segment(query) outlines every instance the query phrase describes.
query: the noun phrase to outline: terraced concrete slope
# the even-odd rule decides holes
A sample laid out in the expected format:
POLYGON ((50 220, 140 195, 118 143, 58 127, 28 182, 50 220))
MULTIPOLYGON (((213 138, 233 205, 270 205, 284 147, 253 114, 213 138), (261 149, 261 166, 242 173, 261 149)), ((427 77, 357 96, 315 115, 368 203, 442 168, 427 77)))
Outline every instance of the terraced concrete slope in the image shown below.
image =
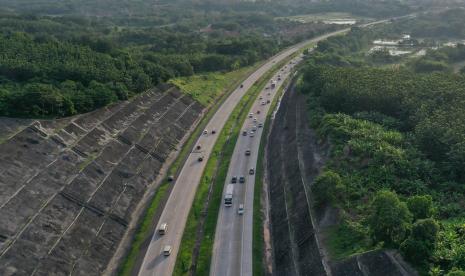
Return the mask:
POLYGON ((202 106, 172 86, 159 86, 139 96, 133 100, 65 120, 55 121, 35 121, 0 145, 0 275, 65 275, 99 275, 106 267, 132 219, 132 212, 154 181, 166 159, 198 119, 202 111, 202 106))

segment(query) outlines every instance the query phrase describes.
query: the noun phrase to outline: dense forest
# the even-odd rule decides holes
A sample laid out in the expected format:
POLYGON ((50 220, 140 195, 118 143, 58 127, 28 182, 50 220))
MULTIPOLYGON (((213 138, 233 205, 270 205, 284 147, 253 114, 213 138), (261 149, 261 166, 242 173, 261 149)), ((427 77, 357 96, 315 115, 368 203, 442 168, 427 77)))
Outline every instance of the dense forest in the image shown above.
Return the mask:
POLYGON ((299 41, 333 29, 336 27, 317 23, 303 24, 287 21, 275 22, 267 16, 254 13, 217 13, 213 16, 194 17, 194 10, 191 20, 177 24, 157 27, 148 18, 135 22, 129 20, 125 26, 117 18, 79 17, 70 16, 58 17, 22 15, 5 15, 0 20, 0 116, 31 117, 62 117, 93 110, 119 100, 124 100, 157 84, 178 76, 187 76, 202 72, 219 71, 229 71, 251 65, 272 55, 281 49, 299 41), (291 35, 287 31, 297 27, 301 32, 291 35))
POLYGON ((413 9, 399 1, 378 1, 372 2, 339 0, 308 3, 304 1, 270 2, 242 2, 230 4, 207 1, 157 1, 71 0, 67 1, 49 0, 38 1, 26 0, 0 0, 0 112, 0 116, 29 117, 61 117, 89 111, 119 100, 124 100, 150 87, 174 77, 214 71, 229 71, 251 65, 272 55, 281 49, 307 38, 339 28, 321 23, 303 23, 287 20, 275 20, 275 18, 301 14, 340 11, 350 12, 356 15, 376 18, 406 14, 413 9))
MULTIPOLYGON (((300 90, 307 95, 311 123, 321 139, 331 144, 330 158, 312 188, 318 209, 330 205, 342 211, 341 222, 333 234, 336 240, 333 250, 341 257, 380 247, 398 249, 410 263, 414 264, 422 275, 465 275, 465 269, 465 137, 465 75, 454 73, 449 70, 417 70, 424 67, 405 66, 397 67, 378 67, 364 59, 354 59, 355 53, 372 38, 372 30, 355 29, 347 36, 338 37, 319 44, 314 57, 309 57, 300 84, 300 90)), ((455 48, 442 48, 418 60, 428 60, 441 57, 450 60, 463 59, 463 45, 455 48)), ((392 25, 383 30, 388 34, 392 25)))

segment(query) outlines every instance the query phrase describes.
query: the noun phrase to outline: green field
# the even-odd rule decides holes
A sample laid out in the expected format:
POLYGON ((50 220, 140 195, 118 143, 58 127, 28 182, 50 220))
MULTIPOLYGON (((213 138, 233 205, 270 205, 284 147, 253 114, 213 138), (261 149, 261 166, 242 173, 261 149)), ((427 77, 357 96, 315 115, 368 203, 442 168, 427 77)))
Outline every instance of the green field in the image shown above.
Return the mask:
POLYGON ((173 79, 170 82, 180 87, 182 91, 190 95, 204 106, 208 106, 214 102, 217 98, 229 88, 237 83, 238 81, 251 72, 254 66, 248 66, 250 67, 245 67, 238 70, 225 73, 221 72, 216 72, 197 75, 186 77, 181 77, 173 79))

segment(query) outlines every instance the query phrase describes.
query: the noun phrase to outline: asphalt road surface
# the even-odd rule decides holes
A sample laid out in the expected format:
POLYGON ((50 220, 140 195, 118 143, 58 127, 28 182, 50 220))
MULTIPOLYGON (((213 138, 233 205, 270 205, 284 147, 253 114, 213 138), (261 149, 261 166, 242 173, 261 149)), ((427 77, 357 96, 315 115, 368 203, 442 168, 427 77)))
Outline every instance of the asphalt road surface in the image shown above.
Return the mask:
POLYGON ((242 127, 242 131, 247 131, 247 136, 242 135, 238 138, 229 167, 225 186, 230 183, 233 176, 243 176, 247 179, 244 184, 238 183, 234 184, 233 203, 232 207, 226 207, 223 202, 220 210, 217 224, 210 275, 234 276, 241 275, 252 275, 252 255, 253 205, 255 174, 250 174, 249 170, 256 167, 258 156, 261 136, 264 128, 257 125, 260 123, 264 123, 271 104, 266 102, 272 102, 278 90, 282 85, 284 80, 288 77, 294 65, 301 61, 301 57, 298 56, 275 74, 272 79, 277 82, 276 87, 271 90, 269 82, 263 90, 249 112, 252 116, 245 121, 242 127), (244 207, 244 212, 242 215, 238 214, 238 208, 241 203, 244 207), (250 137, 250 132, 255 126, 256 130, 254 137, 250 137), (250 156, 245 155, 246 149, 251 151, 250 156), (259 109, 260 113, 256 114, 259 109))
MULTIPOLYGON (((201 151, 193 151, 188 157, 178 177, 175 181, 173 189, 160 218, 159 223, 168 223, 168 230, 166 234, 162 236, 155 232, 146 253, 141 267, 139 271, 139 275, 144 276, 148 275, 159 276, 171 275, 173 271, 179 247, 190 208, 192 204, 197 187, 199 183, 208 158, 217 139, 218 134, 223 127, 229 116, 242 97, 252 85, 274 65, 294 53, 308 44, 329 37, 329 36, 346 32, 349 29, 345 29, 336 32, 324 35, 320 37, 297 44, 287 49, 273 57, 248 77, 243 83, 243 88, 238 87, 235 91, 233 91, 210 120, 206 127, 208 131, 208 135, 202 135, 198 140, 196 145, 202 145, 201 151), (162 251, 165 245, 171 245, 172 251, 170 256, 164 256, 162 251), (198 159, 200 156, 204 156, 204 161, 199 163, 198 159), (211 134, 212 129, 216 130, 217 134, 211 134)), ((246 216, 243 217, 248 219, 247 224, 252 224, 252 217, 246 216)), ((250 161, 257 159, 255 154, 255 157, 251 156, 250 161)), ((251 238, 248 246, 251 248, 251 238)), ((256 137, 252 140, 257 140, 260 138, 256 137)), ((250 177, 246 180, 251 182, 250 177)), ((258 144, 253 146, 258 148, 258 144)), ((247 214, 251 210, 246 210, 247 214)))

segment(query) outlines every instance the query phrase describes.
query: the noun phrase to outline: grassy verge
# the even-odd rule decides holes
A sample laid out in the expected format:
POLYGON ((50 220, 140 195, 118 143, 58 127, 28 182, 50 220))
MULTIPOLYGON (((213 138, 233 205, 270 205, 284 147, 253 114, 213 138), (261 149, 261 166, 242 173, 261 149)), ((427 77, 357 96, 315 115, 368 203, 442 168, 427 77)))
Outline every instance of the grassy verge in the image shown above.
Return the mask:
MULTIPOLYGON (((261 64, 225 74, 217 73, 218 75, 227 76, 220 85, 215 86, 216 103, 210 105, 210 109, 204 117, 199 125, 195 129, 182 148, 178 156, 168 170, 168 175, 176 175, 184 163, 184 161, 190 152, 201 133, 210 119, 221 105, 228 95, 227 91, 231 92, 235 86, 239 85, 248 74, 261 64)), ((131 248, 120 267, 118 274, 122 276, 131 274, 137 259, 140 253, 142 244, 147 237, 152 234, 151 227, 153 222, 153 218, 164 198, 166 198, 169 190, 169 183, 164 182, 157 190, 142 218, 134 236, 131 248)), ((211 79, 204 80, 206 83, 194 77, 190 77, 196 83, 189 86, 187 82, 184 83, 184 89, 193 89, 185 87, 207 87, 211 79)), ((185 90, 184 92, 188 93, 195 90, 185 90)))
POLYGON ((160 203, 165 194, 169 187, 169 183, 165 182, 158 188, 154 197, 149 206, 136 234, 132 243, 131 249, 124 262, 120 269, 119 275, 130 275, 133 268, 135 264, 140 248, 144 241, 147 235, 151 228, 151 219, 154 215, 157 210, 160 203))
POLYGON ((265 153, 265 149, 270 129, 271 116, 274 111, 281 96, 284 92, 292 76, 288 77, 278 91, 278 95, 273 99, 264 124, 264 130, 261 139, 257 162, 256 181, 254 188, 253 215, 253 242, 252 246, 253 258, 253 275, 265 275, 263 259, 265 258, 263 254, 264 244, 263 215, 261 201, 263 188, 264 174, 265 168, 264 163, 265 153))
MULTIPOLYGON (((200 244, 200 250, 195 271, 196 275, 207 275, 209 272, 213 245, 218 215, 222 197, 222 193, 231 157, 241 128, 250 108, 260 92, 274 73, 296 55, 292 56, 275 65, 255 83, 241 100, 229 117, 214 147, 213 152, 209 159, 205 170, 204 171, 190 211, 184 232, 174 271, 174 275, 186 275, 190 271, 192 264, 193 249, 197 239, 197 231, 202 214, 202 210, 207 199, 210 187, 212 192, 203 227, 204 236, 200 244)), ((260 260, 261 271, 263 266, 260 260)), ((261 256, 262 249, 258 252, 261 256)))
POLYGON ((185 77, 181 77, 170 80, 170 82, 180 87, 182 91, 190 95, 204 106, 208 106, 212 104, 217 100, 219 95, 225 91, 225 88, 235 84, 238 79, 242 79, 244 76, 249 74, 256 66, 250 66, 226 73, 220 72, 215 72, 185 77))

